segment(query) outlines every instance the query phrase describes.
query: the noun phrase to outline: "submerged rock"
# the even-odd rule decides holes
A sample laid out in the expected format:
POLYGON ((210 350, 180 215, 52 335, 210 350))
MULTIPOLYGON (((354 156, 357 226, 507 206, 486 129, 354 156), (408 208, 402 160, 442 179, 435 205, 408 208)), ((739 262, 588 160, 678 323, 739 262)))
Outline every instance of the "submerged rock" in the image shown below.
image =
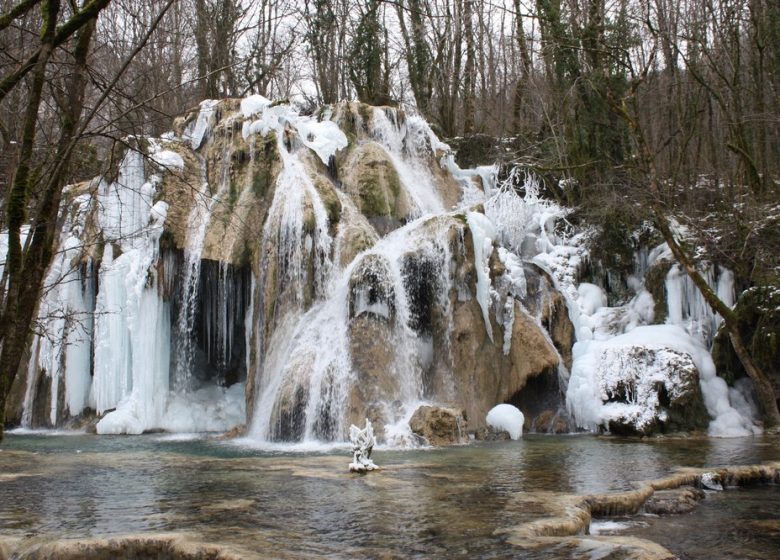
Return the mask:
POLYGON ((481 441, 507 441, 512 439, 508 431, 493 427, 494 426, 488 426, 474 432, 475 439, 481 441))
POLYGON ((417 409, 409 422, 412 432, 426 439, 430 445, 439 446, 466 443, 468 439, 466 418, 463 410, 452 408, 424 405, 417 409))
MULTIPOLYGON (((247 557, 244 551, 239 552, 227 547, 193 541, 187 535, 174 534, 141 534, 107 538, 69 539, 40 544, 31 544, 21 540, 15 541, 4 547, 0 542, 0 557, 17 558, 27 560, 105 560, 154 558, 170 560, 239 560, 247 557)), ((248 557, 257 557, 254 553, 248 557)))
POLYGON ((705 493, 701 490, 694 487, 686 486, 677 489, 656 491, 644 504, 644 509, 646 513, 661 515, 687 513, 695 509, 699 501, 705 498, 705 493))

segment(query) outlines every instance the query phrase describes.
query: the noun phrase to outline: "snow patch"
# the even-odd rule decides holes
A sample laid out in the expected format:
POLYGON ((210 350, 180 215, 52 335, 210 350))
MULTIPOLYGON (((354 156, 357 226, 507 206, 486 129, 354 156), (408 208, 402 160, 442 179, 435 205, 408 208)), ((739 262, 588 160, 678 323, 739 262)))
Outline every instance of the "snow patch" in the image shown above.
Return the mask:
POLYGON ((511 439, 516 440, 521 439, 524 421, 524 415, 519 409, 512 405, 508 404, 499 404, 492 408, 488 413, 486 417, 486 423, 495 429, 508 432, 511 439))

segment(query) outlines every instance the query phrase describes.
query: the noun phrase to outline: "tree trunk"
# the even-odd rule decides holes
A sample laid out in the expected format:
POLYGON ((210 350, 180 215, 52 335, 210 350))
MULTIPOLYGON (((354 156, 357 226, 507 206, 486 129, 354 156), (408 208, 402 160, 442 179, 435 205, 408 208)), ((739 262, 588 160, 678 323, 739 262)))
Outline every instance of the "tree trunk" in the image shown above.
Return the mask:
MULTIPOLYGON (((74 51, 74 72, 67 86, 68 107, 62 107, 62 127, 54 159, 55 170, 46 180, 38 212, 30 232, 31 240, 25 254, 21 256, 21 245, 16 245, 20 255, 13 268, 9 259, 9 288, 2 314, 3 329, 0 335, 0 442, 2 438, 7 397, 20 366, 41 292, 46 270, 53 254, 58 213, 63 188, 67 180, 72 145, 82 111, 87 79, 87 57, 96 21, 92 19, 87 21, 79 32, 74 51)), ((27 118, 36 121, 42 87, 38 87, 37 79, 45 79, 47 56, 39 59, 40 68, 35 70, 33 93, 29 101, 27 118)), ((56 24, 56 10, 50 10, 55 1, 50 3, 49 17, 43 20, 53 28, 56 24)), ((35 135, 33 126, 28 134, 35 135)), ((47 35, 45 29, 41 36, 45 39, 47 35)), ((26 170, 29 174, 29 156, 26 170)), ((9 204, 9 213, 13 210, 9 204)))
POLYGON ((520 72, 515 87, 513 103, 513 127, 516 134, 520 133, 525 124, 524 105, 525 90, 529 87, 532 66, 524 29, 523 25, 522 8, 520 0, 514 0, 516 24, 515 38, 520 54, 520 72))
POLYGON ((475 128, 475 84, 476 79, 475 70, 475 41, 472 18, 473 7, 472 4, 473 0, 464 0, 463 5, 463 26, 466 43, 466 60, 464 69, 463 118, 463 128, 464 134, 468 135, 473 133, 475 128))

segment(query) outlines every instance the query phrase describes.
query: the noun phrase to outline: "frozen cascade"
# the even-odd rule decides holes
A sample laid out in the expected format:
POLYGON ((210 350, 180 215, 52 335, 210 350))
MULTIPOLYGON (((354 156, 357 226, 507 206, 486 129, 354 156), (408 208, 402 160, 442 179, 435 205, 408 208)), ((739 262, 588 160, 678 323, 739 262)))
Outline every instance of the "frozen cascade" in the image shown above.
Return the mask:
POLYGON ((430 145, 435 137, 426 122, 418 116, 410 115, 403 122, 399 123, 395 112, 387 113, 383 108, 374 108, 370 125, 370 132, 373 138, 384 147, 392 162, 402 183, 415 207, 414 217, 444 212, 444 206, 428 168, 429 162, 423 159, 424 155, 430 151, 430 145))
MULTIPOLYGON (((674 263, 667 274, 665 281, 665 285, 667 296, 668 317, 667 322, 681 327, 692 336, 700 340, 709 348, 711 345, 722 319, 718 314, 714 313, 691 279, 678 265, 674 263)), ((730 308, 735 302, 733 273, 721 267, 717 267, 717 276, 715 266, 709 265, 701 272, 710 287, 715 289, 717 294, 730 308)))
POLYGON ((95 357, 93 391, 95 406, 98 413, 116 408, 97 423, 97 433, 139 433, 159 426, 167 399, 170 355, 170 306, 158 295, 157 272, 153 266, 159 257, 159 242, 168 208, 166 202, 153 203, 155 185, 145 180, 142 156, 129 151, 120 169, 119 180, 121 184, 101 185, 99 197, 105 210, 100 217, 106 244, 100 269, 100 287, 97 295, 95 333, 95 357), (126 218, 123 205, 127 196, 132 196, 132 213, 126 218), (115 257, 115 242, 123 251, 115 257))
POLYGON ((91 344, 93 322, 92 311, 94 304, 94 281, 90 261, 82 264, 78 261, 82 247, 79 237, 83 231, 86 215, 91 205, 89 195, 81 195, 73 199, 62 230, 59 251, 55 254, 44 281, 44 294, 37 314, 37 323, 42 330, 34 336, 30 361, 28 367, 28 383, 25 394, 22 423, 26 428, 32 425, 32 408, 33 389, 40 374, 50 377, 50 406, 46 420, 53 427, 65 413, 74 416, 80 414, 89 403, 91 344), (59 395, 61 382, 65 387, 65 410, 59 410, 59 395))
POLYGON ((308 396, 300 405, 303 418, 293 418, 299 424, 295 438, 303 441, 321 439, 329 440, 346 438, 347 420, 344 416, 350 391, 356 381, 349 350, 350 320, 365 314, 379 316, 380 321, 388 321, 390 331, 387 345, 394 349, 392 368, 398 379, 399 394, 395 398, 403 405, 388 420, 388 424, 410 415, 422 398, 422 367, 418 333, 411 327, 414 323, 404 275, 404 259, 412 252, 424 254, 434 260, 439 277, 437 298, 444 306, 450 289, 449 268, 450 257, 446 235, 448 229, 446 220, 421 218, 393 232, 381 240, 372 248, 358 255, 345 269, 334 275, 328 297, 314 305, 309 311, 298 317, 290 316, 278 329, 271 343, 264 373, 265 383, 260 389, 250 434, 252 438, 268 441, 282 438, 285 434, 280 403, 291 395, 302 394, 308 396), (366 292, 357 278, 366 278, 375 287, 366 292))
MULTIPOLYGON (((215 195, 211 197, 205 162, 201 157, 201 185, 187 220, 187 233, 184 254, 183 275, 178 294, 178 314, 175 331, 176 349, 173 381, 174 389, 178 391, 187 391, 193 389, 192 384, 193 355, 194 351, 193 331, 200 278, 201 258, 208 225, 214 208, 229 187, 230 178, 229 171, 229 152, 226 147, 220 161, 219 186, 215 195)), ((212 108, 202 106, 198 123, 204 112, 208 113, 212 108)))

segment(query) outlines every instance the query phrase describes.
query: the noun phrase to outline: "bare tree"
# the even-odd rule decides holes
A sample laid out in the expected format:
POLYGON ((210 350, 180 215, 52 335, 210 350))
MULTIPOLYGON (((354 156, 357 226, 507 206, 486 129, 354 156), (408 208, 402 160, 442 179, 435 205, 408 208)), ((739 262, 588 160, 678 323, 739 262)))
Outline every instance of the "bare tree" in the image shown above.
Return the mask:
MULTIPOLYGON (((43 0, 31 3, 27 11, 11 10, 4 13, 0 20, 14 22, 37 7, 39 16, 27 21, 38 30, 15 57, 21 63, 5 65, 1 80, 0 103, 16 88, 24 88, 23 76, 31 76, 23 96, 26 100, 23 112, 20 145, 11 183, 5 202, 8 225, 8 251, 5 264, 0 305, 0 413, 4 413, 7 394, 19 368, 43 285, 45 273, 53 254, 63 188, 69 181, 73 155, 89 124, 134 58, 146 43, 159 22, 175 0, 169 0, 159 9, 158 14, 113 79, 103 87, 88 112, 84 115, 89 81, 89 59, 99 15, 109 4, 109 0, 92 0, 79 7, 73 5, 61 6, 59 0, 43 0), (39 136, 39 129, 47 113, 44 109, 50 102, 57 108, 58 124, 55 135, 39 136), (45 146, 48 157, 36 157, 36 146, 45 146), (22 243, 22 228, 29 223, 29 233, 22 243)), ((0 420, 0 439, 3 424, 0 420)))

